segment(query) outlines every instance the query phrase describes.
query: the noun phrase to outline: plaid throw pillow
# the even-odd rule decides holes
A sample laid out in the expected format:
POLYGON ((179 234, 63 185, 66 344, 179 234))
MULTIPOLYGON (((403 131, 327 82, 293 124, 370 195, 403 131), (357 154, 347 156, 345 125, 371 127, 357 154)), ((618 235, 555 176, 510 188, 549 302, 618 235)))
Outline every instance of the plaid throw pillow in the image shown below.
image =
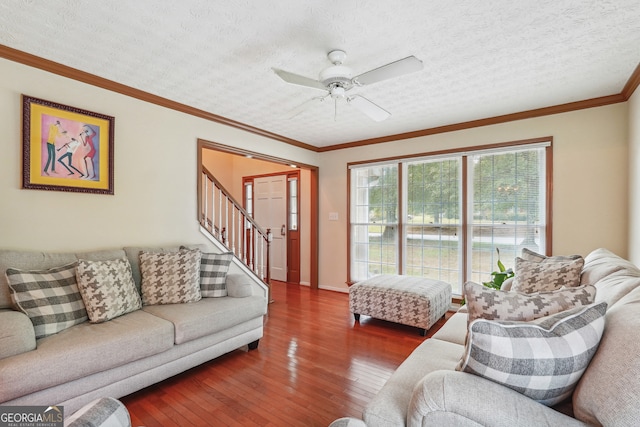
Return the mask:
POLYGON ((585 306, 594 303, 597 288, 591 285, 533 294, 526 294, 497 290, 472 282, 466 282, 463 288, 463 292, 468 310, 468 323, 478 318, 490 320, 529 321, 580 306, 585 306))
POLYGON ((200 268, 201 254, 200 250, 180 250, 179 252, 161 253, 153 253, 144 251, 140 252, 140 267, 142 279, 141 288, 143 305, 169 304, 195 302, 201 300, 200 281, 200 268))
POLYGON ((77 269, 77 276, 78 286, 84 302, 91 323, 101 323, 127 313, 142 308, 141 299, 134 284, 130 264, 126 258, 106 261, 94 261, 79 259, 77 269))
POLYGON ((564 400, 570 396, 596 351, 603 333, 607 304, 603 302, 584 307, 580 307, 528 322, 515 322, 478 319, 471 323, 463 356, 456 369, 484 377, 521 393, 545 405, 554 405, 564 400))
POLYGON ((76 282, 76 263, 66 265, 46 270, 37 270, 29 271, 10 268, 6 271, 7 280, 15 302, 19 309, 29 317, 34 327, 36 339, 55 334, 74 325, 85 322, 88 318, 83 301, 76 282))
POLYGON ((202 253, 200 272, 200 286, 202 297, 222 297, 227 296, 226 279, 227 275, 233 255, 232 251, 224 253, 202 253))

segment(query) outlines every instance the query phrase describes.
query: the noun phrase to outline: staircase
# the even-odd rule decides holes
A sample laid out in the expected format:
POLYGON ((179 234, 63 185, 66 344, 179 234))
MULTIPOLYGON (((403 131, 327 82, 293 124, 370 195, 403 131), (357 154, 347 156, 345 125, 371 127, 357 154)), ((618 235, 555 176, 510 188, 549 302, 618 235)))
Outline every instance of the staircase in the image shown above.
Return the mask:
POLYGON ((268 286, 270 282, 270 251, 271 233, 270 229, 264 230, 253 220, 245 210, 203 165, 199 195, 199 208, 200 216, 199 221, 202 227, 206 231, 221 250, 232 252, 235 256, 247 269, 268 286))

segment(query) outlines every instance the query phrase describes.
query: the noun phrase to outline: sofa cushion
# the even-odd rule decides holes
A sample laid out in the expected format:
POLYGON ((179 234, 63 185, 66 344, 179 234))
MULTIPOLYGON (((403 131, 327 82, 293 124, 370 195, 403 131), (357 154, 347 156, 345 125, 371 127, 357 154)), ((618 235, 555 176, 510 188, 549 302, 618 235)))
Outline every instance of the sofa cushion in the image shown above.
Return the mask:
POLYGON ((232 252, 224 253, 202 253, 200 272, 200 286, 202 297, 223 297, 227 295, 226 278, 233 256, 232 252))
POLYGON ((637 335, 640 330, 640 287, 636 287, 607 311, 605 329, 598 349, 577 387, 573 395, 573 408, 575 417, 591 425, 620 426, 637 426, 640 419, 640 406, 637 401, 640 394, 640 382, 637 377, 640 370, 640 340, 637 335))
POLYGON ((561 312, 529 322, 516 322, 479 319, 471 323, 467 343, 463 357, 456 369, 481 376, 511 388, 545 405, 552 405, 560 402, 569 397, 597 349, 604 329, 606 307, 606 302, 561 312))
POLYGON ((580 274, 584 263, 584 259, 580 257, 575 259, 547 258, 541 261, 530 261, 517 257, 515 261, 515 276, 510 290, 524 293, 543 292, 556 290, 562 287, 575 287, 580 285, 580 274))
POLYGON ((29 318, 22 312, 4 309, 0 309, 0 360, 12 356, 36 349, 36 342, 34 328, 29 318))
POLYGON ((605 249, 597 249, 590 253, 585 259, 585 265, 582 272, 581 282, 585 284, 590 284, 595 286, 597 290, 596 301, 598 302, 603 301, 607 302, 610 309, 622 298, 634 289, 640 286, 640 269, 630 262, 605 249))
POLYGON ((432 337, 441 340, 462 345, 464 344, 466 340, 468 321, 467 322, 468 312, 464 309, 465 305, 450 317, 438 330, 432 337))
POLYGON ((100 323, 141 308, 142 303, 133 281, 130 264, 126 258, 106 261, 91 261, 82 259, 78 260, 77 273, 78 286, 84 302, 91 323, 100 323))
POLYGON ((77 286, 76 277, 76 262, 45 270, 22 270, 11 268, 7 269, 6 274, 15 303, 30 319, 34 326, 36 339, 57 333, 74 325, 85 322, 88 318, 82 298, 77 286))
POLYGON ((173 323, 175 328, 175 344, 180 344, 227 329, 238 324, 261 316, 266 314, 265 297, 253 296, 240 300, 231 297, 213 298, 205 298, 197 302, 189 304, 176 304, 144 306, 143 310, 160 318, 165 319, 173 323))
POLYGON ((630 277, 640 277, 640 269, 628 260, 624 259, 610 251, 603 248, 599 248, 588 254, 585 258, 585 263, 581 275, 581 283, 595 285, 601 280, 615 273, 624 274, 630 277))
POLYGON ((473 282, 467 282, 463 287, 463 294, 467 305, 469 323, 479 318, 490 320, 528 321, 543 317, 576 307, 593 304, 597 289, 593 286, 584 286, 573 288, 569 288, 548 292, 543 292, 532 294, 526 294, 496 290, 473 282))
POLYGON ((152 253, 144 251, 140 252, 140 266, 142 277, 142 301, 144 305, 187 303, 201 300, 200 281, 200 270, 201 250, 183 250, 172 253, 152 253))
POLYGON ((174 331, 172 323, 138 310, 97 325, 86 322, 67 329, 55 335, 40 339, 36 350, 0 360, 0 377, 3 383, 0 389, 0 402, 6 401, 114 368, 172 349, 174 338, 174 331))

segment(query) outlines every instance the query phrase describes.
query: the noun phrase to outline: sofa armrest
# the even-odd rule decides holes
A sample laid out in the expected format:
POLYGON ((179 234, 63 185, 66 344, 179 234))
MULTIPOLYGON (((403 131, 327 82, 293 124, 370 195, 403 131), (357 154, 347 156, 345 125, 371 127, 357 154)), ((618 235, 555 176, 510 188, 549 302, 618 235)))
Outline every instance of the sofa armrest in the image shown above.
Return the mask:
POLYGON ((230 297, 240 298, 247 297, 253 295, 252 285, 251 280, 246 275, 242 274, 227 274, 226 283, 227 292, 230 297))
POLYGON ((15 355, 34 350, 36 346, 35 332, 32 324, 28 316, 21 312, 4 309, 0 311, 0 359, 6 358, 15 355))
POLYGON ((409 427, 433 425, 482 426, 510 427, 515 426, 561 426, 566 427, 579 426, 584 427, 588 425, 539 403, 513 390, 481 377, 472 374, 456 371, 440 370, 429 373, 415 386, 409 406, 407 421, 409 427))

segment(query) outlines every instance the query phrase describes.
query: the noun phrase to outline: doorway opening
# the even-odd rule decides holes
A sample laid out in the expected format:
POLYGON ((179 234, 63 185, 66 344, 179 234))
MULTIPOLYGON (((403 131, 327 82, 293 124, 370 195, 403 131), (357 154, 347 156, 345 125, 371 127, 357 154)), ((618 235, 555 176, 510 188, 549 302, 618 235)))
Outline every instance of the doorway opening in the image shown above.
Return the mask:
POLYGON ((225 188, 263 228, 270 228, 272 233, 270 270, 272 279, 309 286, 318 289, 318 167, 309 165, 294 164, 291 160, 278 158, 203 140, 198 140, 198 172, 199 176, 203 168, 210 171, 225 188))

